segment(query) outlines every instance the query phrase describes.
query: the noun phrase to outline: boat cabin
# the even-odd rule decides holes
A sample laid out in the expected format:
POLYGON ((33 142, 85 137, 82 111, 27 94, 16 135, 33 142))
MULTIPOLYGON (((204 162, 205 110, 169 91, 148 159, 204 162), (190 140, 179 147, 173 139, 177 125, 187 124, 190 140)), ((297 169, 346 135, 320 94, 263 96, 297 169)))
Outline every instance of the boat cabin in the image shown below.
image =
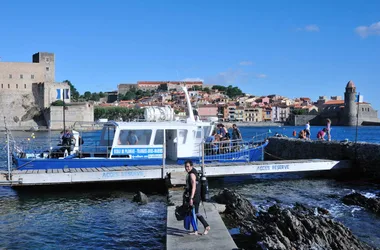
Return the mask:
POLYGON ((101 136, 100 145, 108 150, 110 158, 145 159, 161 159, 164 153, 167 160, 177 161, 182 158, 197 157, 201 156, 201 144, 204 139, 211 135, 214 128, 214 124, 203 122, 185 123, 180 121, 160 122, 116 122, 112 121, 105 124, 101 136))

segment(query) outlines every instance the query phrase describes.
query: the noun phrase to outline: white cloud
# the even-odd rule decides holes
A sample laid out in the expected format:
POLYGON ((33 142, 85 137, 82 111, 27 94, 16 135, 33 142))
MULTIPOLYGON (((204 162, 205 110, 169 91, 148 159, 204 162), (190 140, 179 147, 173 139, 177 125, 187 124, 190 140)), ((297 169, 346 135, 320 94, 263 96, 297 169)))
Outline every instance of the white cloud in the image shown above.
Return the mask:
POLYGON ((380 20, 379 22, 371 24, 370 26, 360 26, 356 28, 355 27, 355 32, 360 36, 363 38, 365 38, 371 35, 380 35, 380 20))
POLYGON ((253 62, 251 61, 242 61, 238 64, 242 66, 248 66, 253 64, 253 62))
POLYGON ((309 24, 311 25, 306 25, 306 26, 301 28, 297 28, 297 31, 314 32, 319 32, 320 30, 319 26, 318 26, 314 24, 309 24))
POLYGON ((257 74, 256 77, 259 78, 265 78, 268 76, 265 74, 257 74))
POLYGON ((207 77, 205 80, 206 83, 209 84, 228 85, 232 85, 237 83, 237 79, 243 76, 246 76, 246 73, 241 70, 228 69, 227 71, 218 73, 216 76, 207 77))
POLYGON ((204 80, 198 77, 196 78, 187 78, 180 80, 183 81, 190 81, 188 82, 193 81, 200 81, 204 82, 204 80))

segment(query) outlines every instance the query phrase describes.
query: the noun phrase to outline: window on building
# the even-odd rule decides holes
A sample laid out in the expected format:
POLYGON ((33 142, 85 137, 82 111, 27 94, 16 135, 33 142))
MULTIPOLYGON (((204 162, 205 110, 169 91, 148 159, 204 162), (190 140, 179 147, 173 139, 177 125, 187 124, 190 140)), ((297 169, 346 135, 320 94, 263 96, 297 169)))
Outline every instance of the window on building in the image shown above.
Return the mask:
POLYGON ((26 84, 24 84, 24 88, 26 89, 26 84))
POLYGON ((9 79, 12 79, 12 74, 9 74, 9 79))
POLYGON ((48 62, 50 61, 49 58, 45 58, 45 61, 48 62))
POLYGON ((362 108, 362 111, 364 111, 364 108, 362 108))
POLYGON ((32 73, 31 78, 32 79, 34 79, 34 75, 32 73))
POLYGON ((8 84, 8 88, 10 88, 10 84, 8 84))
POLYGON ((16 89, 18 89, 18 84, 16 84, 16 89))
POLYGON ((1 84, 1 88, 3 88, 3 84, 1 84))
POLYGON ((20 79, 23 79, 23 74, 20 74, 20 79))
POLYGON ((49 67, 46 67, 46 71, 49 71, 49 67))

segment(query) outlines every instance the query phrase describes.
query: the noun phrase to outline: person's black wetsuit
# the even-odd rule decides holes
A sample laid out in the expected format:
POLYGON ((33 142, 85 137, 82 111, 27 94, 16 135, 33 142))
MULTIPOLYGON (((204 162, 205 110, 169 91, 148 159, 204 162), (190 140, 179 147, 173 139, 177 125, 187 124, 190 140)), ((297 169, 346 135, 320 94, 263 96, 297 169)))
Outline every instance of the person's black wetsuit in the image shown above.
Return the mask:
POLYGON ((199 207, 201 199, 201 188, 200 179, 197 171, 195 168, 191 168, 193 169, 188 173, 186 181, 186 193, 190 200, 192 187, 191 179, 190 175, 193 174, 195 175, 196 179, 196 188, 193 200, 193 207, 195 208, 195 212, 197 217, 201 222, 203 224, 204 228, 208 227, 209 225, 202 215, 199 212, 199 207))

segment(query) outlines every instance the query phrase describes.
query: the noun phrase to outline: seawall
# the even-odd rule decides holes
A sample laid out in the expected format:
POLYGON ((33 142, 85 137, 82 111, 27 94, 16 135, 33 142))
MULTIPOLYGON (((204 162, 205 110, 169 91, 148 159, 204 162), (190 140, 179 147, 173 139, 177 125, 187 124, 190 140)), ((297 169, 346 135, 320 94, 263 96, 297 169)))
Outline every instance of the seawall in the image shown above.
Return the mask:
POLYGON ((332 142, 324 141, 315 141, 290 138, 284 138, 270 137, 268 146, 266 148, 266 157, 274 159, 319 159, 342 160, 350 160, 353 166, 348 177, 352 177, 356 179, 361 178, 367 178, 376 181, 380 181, 380 144, 368 143, 362 143, 331 141, 332 142))

